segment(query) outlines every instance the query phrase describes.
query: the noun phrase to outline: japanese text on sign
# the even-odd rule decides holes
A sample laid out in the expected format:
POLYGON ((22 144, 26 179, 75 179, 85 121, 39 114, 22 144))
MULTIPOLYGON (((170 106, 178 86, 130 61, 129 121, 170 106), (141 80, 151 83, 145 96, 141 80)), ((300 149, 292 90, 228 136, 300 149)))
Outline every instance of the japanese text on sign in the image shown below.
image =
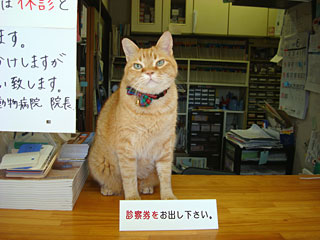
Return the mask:
POLYGON ((151 201, 129 201, 120 201, 120 231, 169 230, 180 230, 203 229, 218 229, 217 209, 216 200, 175 200, 165 201, 161 200, 151 201))
POLYGON ((76 23, 77 15, 77 1, 71 0, 0 0, 0 26, 11 26, 24 27, 28 26, 37 27, 47 27, 70 28, 74 28, 76 23))

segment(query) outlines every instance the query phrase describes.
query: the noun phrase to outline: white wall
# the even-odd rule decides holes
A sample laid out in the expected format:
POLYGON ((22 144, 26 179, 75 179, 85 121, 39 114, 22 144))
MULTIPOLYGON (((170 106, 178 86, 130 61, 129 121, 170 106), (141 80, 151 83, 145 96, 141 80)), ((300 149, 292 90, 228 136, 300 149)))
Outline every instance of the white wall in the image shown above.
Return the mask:
POLYGON ((303 168, 307 168, 311 171, 313 171, 313 165, 305 163, 305 156, 311 133, 313 125, 320 131, 320 94, 314 93, 315 92, 310 92, 308 111, 305 120, 301 120, 295 119, 296 135, 295 133, 296 141, 296 147, 294 165, 293 173, 297 174, 300 173, 303 168))

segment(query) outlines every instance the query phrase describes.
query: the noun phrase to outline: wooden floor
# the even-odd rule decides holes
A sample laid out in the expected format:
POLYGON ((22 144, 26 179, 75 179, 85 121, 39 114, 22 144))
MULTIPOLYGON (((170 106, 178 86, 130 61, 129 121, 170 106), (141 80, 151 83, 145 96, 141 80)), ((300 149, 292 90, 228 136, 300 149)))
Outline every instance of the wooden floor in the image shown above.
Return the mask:
MULTIPOLYGON (((219 230, 183 231, 127 232, 119 232, 118 214, 119 210, 119 200, 124 197, 105 197, 100 194, 99 187, 96 183, 89 180, 82 191, 73 211, 48 211, 14 210, 0 209, 0 239, 56 239, 60 240, 67 239, 140 239, 164 240, 175 239, 187 240, 192 239, 216 239, 243 240, 252 239, 267 240, 274 239, 307 240, 320 239, 320 180, 302 180, 297 176, 201 176, 175 175, 172 180, 174 192, 179 199, 217 199, 219 226, 219 230)), ((159 189, 152 195, 142 196, 143 199, 159 199, 159 189)))

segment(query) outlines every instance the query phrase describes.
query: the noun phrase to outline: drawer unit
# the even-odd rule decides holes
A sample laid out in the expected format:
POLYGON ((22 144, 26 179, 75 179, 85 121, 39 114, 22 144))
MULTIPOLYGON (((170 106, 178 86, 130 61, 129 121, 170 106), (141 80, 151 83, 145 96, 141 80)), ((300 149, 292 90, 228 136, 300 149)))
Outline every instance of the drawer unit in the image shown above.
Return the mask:
POLYGON ((208 167, 219 169, 220 165, 223 131, 223 120, 224 114, 221 112, 210 110, 193 110, 189 112, 188 135, 188 151, 190 155, 201 156, 207 157, 208 161, 208 167))
POLYGON ((198 85, 194 85, 189 87, 189 108, 200 107, 206 107, 213 108, 215 104, 216 89, 212 86, 198 85))

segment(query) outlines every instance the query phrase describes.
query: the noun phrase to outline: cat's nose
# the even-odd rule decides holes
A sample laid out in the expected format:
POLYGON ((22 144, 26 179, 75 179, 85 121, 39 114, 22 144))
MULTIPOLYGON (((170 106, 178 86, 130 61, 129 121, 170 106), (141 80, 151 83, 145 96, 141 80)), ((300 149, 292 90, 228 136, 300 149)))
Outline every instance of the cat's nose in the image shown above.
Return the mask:
POLYGON ((151 77, 154 73, 154 71, 146 71, 146 74, 150 76, 151 77))

